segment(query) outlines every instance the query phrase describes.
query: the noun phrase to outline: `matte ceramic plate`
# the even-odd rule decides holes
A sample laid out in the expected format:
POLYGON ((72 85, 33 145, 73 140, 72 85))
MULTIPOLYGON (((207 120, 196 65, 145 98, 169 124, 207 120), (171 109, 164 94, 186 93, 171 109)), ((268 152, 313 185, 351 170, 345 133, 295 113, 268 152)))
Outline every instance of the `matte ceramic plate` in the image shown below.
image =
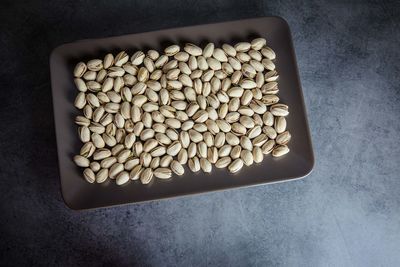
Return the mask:
POLYGON ((280 17, 265 17, 252 19, 171 29, 99 39, 84 40, 59 46, 52 52, 50 60, 52 89, 60 175, 63 198, 68 207, 77 210, 153 200, 238 187, 292 180, 309 174, 314 164, 314 158, 303 98, 291 36, 288 24, 280 17), (138 181, 131 181, 123 186, 117 186, 114 181, 109 181, 102 184, 89 184, 82 177, 82 170, 74 165, 72 157, 78 153, 81 145, 77 133, 77 127, 74 123, 74 117, 80 113, 73 104, 77 91, 74 85, 72 71, 77 62, 94 58, 102 58, 108 52, 118 52, 122 50, 127 50, 129 54, 138 49, 146 49, 153 48, 161 51, 170 44, 190 42, 204 46, 209 40, 219 45, 226 42, 233 44, 239 41, 248 41, 255 37, 265 37, 270 45, 277 53, 276 68, 280 75, 279 84, 281 101, 289 106, 290 113, 287 118, 288 128, 291 132, 290 153, 280 158, 274 158, 270 155, 265 156, 263 162, 249 167, 244 166, 241 171, 235 174, 231 174, 226 170, 213 168, 212 173, 208 174, 201 172, 194 174, 185 166, 185 175, 179 177, 174 175, 172 179, 166 180, 155 179, 148 185, 143 185, 138 181))

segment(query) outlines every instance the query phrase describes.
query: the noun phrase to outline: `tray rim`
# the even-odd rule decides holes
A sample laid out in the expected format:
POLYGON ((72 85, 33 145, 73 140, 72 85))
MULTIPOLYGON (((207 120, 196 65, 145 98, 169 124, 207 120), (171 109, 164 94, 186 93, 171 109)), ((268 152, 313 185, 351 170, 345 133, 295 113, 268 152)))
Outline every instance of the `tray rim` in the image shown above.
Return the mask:
POLYGON ((93 210, 97 209, 106 208, 152 202, 154 201, 165 200, 190 196, 237 189, 263 185, 268 185, 286 182, 299 180, 304 178, 311 174, 315 166, 315 156, 311 133, 309 125, 308 114, 304 98, 303 87, 301 83, 297 61, 297 57, 295 52, 291 30, 287 21, 282 16, 260 16, 258 17, 247 18, 236 20, 232 20, 189 25, 180 27, 167 27, 159 29, 147 31, 130 33, 119 35, 112 35, 104 37, 81 39, 70 42, 64 43, 55 47, 50 54, 49 61, 51 85, 51 91, 53 103, 53 114, 55 129, 57 156, 61 195, 65 204, 70 210, 77 211, 93 210), (287 29, 289 34, 290 47, 293 57, 295 68, 296 79, 299 85, 299 92, 301 96, 300 102, 304 109, 304 115, 307 138, 308 138, 310 144, 311 158, 309 168, 299 175, 289 176, 271 181, 266 181, 244 185, 225 188, 218 188, 197 192, 190 192, 182 194, 170 196, 163 196, 151 199, 104 205, 95 207, 91 207, 77 208, 65 197, 64 188, 62 185, 61 163, 59 147, 59 139, 57 133, 58 130, 56 117, 55 94, 53 93, 55 89, 54 72, 53 62, 59 51, 71 45, 87 42, 100 41, 112 38, 116 38, 157 32, 162 32, 166 30, 175 30, 201 26, 220 24, 253 20, 273 18, 281 21, 287 29))

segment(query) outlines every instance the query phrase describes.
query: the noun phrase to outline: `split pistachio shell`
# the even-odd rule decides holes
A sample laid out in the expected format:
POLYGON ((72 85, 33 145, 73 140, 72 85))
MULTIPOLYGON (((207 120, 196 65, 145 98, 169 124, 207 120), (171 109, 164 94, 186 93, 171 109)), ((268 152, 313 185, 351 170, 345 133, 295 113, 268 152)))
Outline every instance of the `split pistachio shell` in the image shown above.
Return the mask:
POLYGON ((285 145, 280 145, 276 147, 275 147, 272 152, 272 156, 275 157, 280 157, 288 153, 289 152, 289 148, 285 145))
POLYGON ((109 149, 103 148, 99 148, 101 149, 97 149, 95 153, 94 151, 93 158, 95 160, 101 160, 107 158, 111 156, 111 151, 109 149))
POLYGON ((162 179, 168 179, 172 177, 172 173, 171 169, 167 168, 164 168, 160 167, 162 168, 157 168, 155 171, 154 169, 154 173, 153 173, 155 177, 162 179))
POLYGON ((254 147, 252 153, 253 159, 255 163, 259 163, 262 162, 263 158, 263 153, 261 148, 259 147, 254 147))
POLYGON ((240 158, 246 166, 248 166, 252 165, 254 161, 253 156, 251 151, 245 149, 241 151, 240 158))
POLYGON ((136 165, 130 172, 129 176, 131 180, 137 180, 141 177, 140 176, 144 169, 143 168, 141 165, 136 165))
POLYGON ((79 155, 75 155, 73 161, 74 159, 75 164, 80 167, 89 167, 90 161, 86 157, 79 155))
POLYGON ((117 159, 114 157, 109 157, 104 159, 103 159, 100 164, 101 168, 105 168, 106 169, 110 168, 113 164, 117 162, 117 159))
POLYGON ((125 51, 122 51, 116 55, 114 59, 114 65, 120 67, 124 64, 129 60, 129 56, 128 55, 125 51))
POLYGON ((244 52, 248 51, 251 47, 251 44, 247 42, 240 42, 238 43, 234 46, 234 47, 237 52, 244 52))
POLYGON ((111 166, 111 167, 109 171, 109 176, 111 179, 115 179, 119 173, 122 173, 120 172, 124 171, 124 165, 121 163, 117 163, 119 162, 115 163, 111 166))
POLYGON ((265 154, 270 154, 272 151, 275 145, 275 140, 270 140, 268 141, 262 145, 261 150, 262 148, 262 153, 265 154))
POLYGON ((116 176, 116 184, 118 185, 122 185, 128 182, 130 177, 129 178, 129 173, 125 171, 124 171, 120 173, 116 176))
POLYGON ((188 153, 186 149, 182 149, 178 154, 177 158, 179 163, 181 163, 183 165, 187 163, 188 159, 188 153))
POLYGON ((133 65, 138 65, 142 64, 145 57, 145 55, 142 51, 138 51, 134 53, 131 58, 131 61, 133 65))
POLYGON ((208 58, 212 56, 214 51, 215 46, 214 45, 213 43, 208 43, 210 44, 207 44, 205 48, 203 50, 203 56, 206 58, 208 58))
POLYGON ((184 174, 184 170, 183 166, 178 162, 179 161, 173 160, 170 165, 171 169, 175 174, 179 175, 179 176, 184 174))
POLYGON ((200 171, 200 162, 198 158, 196 157, 192 157, 194 158, 189 159, 188 164, 189 167, 192 172, 196 172, 200 171))
POLYGON ((289 131, 285 131, 285 132, 279 134, 276 138, 276 143, 280 145, 284 145, 288 144, 291 138, 291 133, 290 135, 289 131))
POLYGON ((235 173, 239 171, 243 166, 244 163, 243 163, 242 159, 238 158, 233 161, 233 162, 228 165, 228 169, 231 173, 235 173))
POLYGON ((251 48, 255 50, 259 50, 265 46, 266 44, 266 39, 262 38, 255 38, 257 39, 253 39, 251 43, 251 48))
POLYGON ((98 171, 96 175, 95 179, 97 183, 102 183, 106 181, 108 177, 108 169, 102 169, 98 171))
POLYGON ((140 180, 142 183, 143 184, 149 184, 153 177, 153 172, 151 168, 147 168, 143 170, 140 175, 140 180))
POLYGON ((232 161, 232 159, 231 158, 227 156, 227 157, 220 158, 215 164, 216 168, 226 168, 232 161))
POLYGON ((180 51, 180 47, 177 45, 172 45, 170 46, 166 48, 165 48, 164 52, 166 56, 172 56, 176 54, 180 51))
POLYGON ((124 164, 124 166, 125 170, 130 171, 136 166, 140 163, 138 158, 130 158, 132 159, 128 159, 124 164))
POLYGON ((150 168, 154 170, 155 169, 159 167, 160 165, 160 157, 155 157, 154 159, 153 157, 150 163, 150 168))
POLYGON ((82 77, 85 72, 86 72, 87 68, 86 64, 82 62, 79 62, 75 67, 74 72, 73 72, 75 77, 82 77))
POLYGON ((205 158, 201 158, 200 161, 200 168, 204 171, 202 172, 209 173, 210 173, 212 169, 212 166, 210 162, 205 158))
POLYGON ((93 171, 89 168, 86 168, 83 173, 83 175, 86 181, 90 183, 94 183, 95 181, 95 175, 93 171))
POLYGON ((285 117, 277 117, 275 118, 274 127, 275 129, 278 134, 283 133, 286 129, 287 123, 285 117))
POLYGON ((263 56, 271 60, 274 60, 276 57, 276 55, 274 51, 269 47, 263 47, 265 48, 261 49, 261 52, 263 56))
POLYGON ((108 69, 110 67, 114 64, 114 56, 110 53, 108 54, 104 57, 103 63, 103 67, 104 69, 108 69))
POLYGON ((223 43, 222 48, 227 55, 232 57, 236 56, 236 51, 234 47, 228 44, 224 44, 223 43))
POLYGON ((95 145, 91 142, 86 142, 82 147, 80 151, 80 155, 86 158, 88 158, 92 156, 96 149, 95 145))
POLYGON ((233 147, 231 151, 230 156, 232 159, 236 159, 240 157, 241 150, 242 150, 241 146, 237 145, 233 147))
POLYGON ((193 56, 200 56, 202 53, 202 49, 199 47, 193 44, 189 44, 191 43, 184 45, 184 50, 188 53, 193 56))

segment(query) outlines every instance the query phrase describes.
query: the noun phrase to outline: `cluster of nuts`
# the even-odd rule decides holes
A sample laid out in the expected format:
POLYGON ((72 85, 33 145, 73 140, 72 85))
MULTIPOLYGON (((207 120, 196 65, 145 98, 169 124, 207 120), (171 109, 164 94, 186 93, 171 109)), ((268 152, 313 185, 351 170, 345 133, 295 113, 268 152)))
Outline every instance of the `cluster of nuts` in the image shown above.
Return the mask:
POLYGON ((124 50, 115 56, 108 54, 103 59, 95 59, 77 64, 74 70, 75 84, 79 91, 74 104, 83 114, 76 117, 75 122, 79 126, 78 133, 83 145, 79 154, 74 157, 75 164, 84 168, 83 175, 88 182, 102 183, 108 179, 115 179, 119 186, 131 180, 139 180, 144 184, 148 184, 153 178, 168 179, 174 174, 183 175, 186 163, 191 171, 211 172, 213 164, 216 168, 226 168, 233 173, 238 172, 244 165, 248 166, 262 161, 264 155, 271 153, 276 158, 289 152, 287 145, 292 136, 286 129, 286 117, 289 113, 288 106, 279 102, 278 76, 274 62, 276 56, 264 38, 257 38, 250 42, 240 42, 233 46, 224 43, 220 49, 212 43, 207 44, 203 49, 193 44, 187 44, 182 48, 177 45, 168 46, 162 54, 154 50, 136 52, 130 57, 124 50))

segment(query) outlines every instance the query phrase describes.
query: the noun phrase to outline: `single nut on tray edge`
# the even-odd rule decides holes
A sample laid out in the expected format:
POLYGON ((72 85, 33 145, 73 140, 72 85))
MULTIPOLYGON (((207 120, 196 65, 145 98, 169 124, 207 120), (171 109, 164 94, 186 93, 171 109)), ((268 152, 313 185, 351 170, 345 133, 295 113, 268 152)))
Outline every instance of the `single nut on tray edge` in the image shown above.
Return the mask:
POLYGON ((124 185, 130 180, 138 180, 143 184, 149 184, 154 178, 167 179, 184 174, 186 164, 191 172, 211 173, 214 165, 217 169, 225 168, 232 173, 262 162, 265 154, 275 157, 282 157, 290 151, 288 144, 292 138, 288 122, 289 108, 278 95, 279 91, 284 89, 279 87, 279 68, 276 64, 277 55, 263 37, 234 44, 223 44, 220 48, 209 42, 204 48, 190 42, 182 46, 174 44, 167 47, 162 51, 151 50, 145 51, 137 51, 130 55, 124 50, 114 55, 109 53, 104 56, 78 63, 73 70, 74 81, 77 91, 73 105, 80 111, 80 115, 76 116, 75 122, 78 126, 78 136, 83 145, 73 160, 77 166, 83 168, 83 178, 90 183, 103 183, 108 179, 115 180, 116 185, 124 185))

